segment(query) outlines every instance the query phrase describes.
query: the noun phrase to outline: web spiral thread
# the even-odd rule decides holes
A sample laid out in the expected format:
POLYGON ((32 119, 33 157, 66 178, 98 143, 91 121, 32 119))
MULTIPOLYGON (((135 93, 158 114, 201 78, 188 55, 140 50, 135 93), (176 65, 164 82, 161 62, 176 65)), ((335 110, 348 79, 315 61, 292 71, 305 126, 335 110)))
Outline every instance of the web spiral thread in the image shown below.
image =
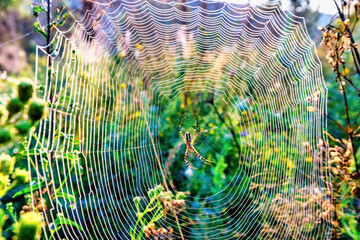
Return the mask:
MULTIPOLYGON (((241 137, 242 132, 237 132, 242 152, 235 177, 217 194, 201 199, 207 206, 208 215, 200 212, 199 199, 187 198, 185 211, 178 214, 185 239, 229 239, 245 237, 244 239, 329 239, 331 234, 331 219, 329 177, 324 155, 324 135, 327 92, 314 44, 308 35, 303 19, 281 10, 279 4, 271 3, 258 6, 232 4, 210 1, 185 1, 117 0, 112 2, 93 3, 81 20, 76 21, 68 31, 57 30, 53 38, 51 54, 47 54, 47 46, 37 46, 36 84, 45 88, 38 94, 48 106, 47 114, 29 141, 28 155, 33 191, 33 204, 40 198, 51 199, 49 209, 43 213, 45 238, 65 239, 129 239, 129 233, 136 221, 135 196, 147 196, 146 191, 163 182, 155 151, 164 167, 167 161, 162 153, 164 146, 160 139, 162 125, 161 106, 178 98, 181 94, 204 92, 211 93, 231 110, 231 116, 238 126, 256 114, 261 120, 257 124, 246 124, 246 137, 241 137), (61 231, 54 231, 54 224, 60 215, 73 222, 60 221, 61 231), (254 107, 248 112, 249 101, 254 107), (45 66, 51 72, 41 71, 45 66), (244 206, 241 210, 234 206, 244 206), (149 128, 154 145, 150 139, 149 128), (232 215, 227 213, 233 208, 232 215)), ((179 237, 175 218, 161 219, 161 226, 174 228, 174 238, 179 237)), ((167 182, 171 182, 171 175, 166 175, 167 182)))

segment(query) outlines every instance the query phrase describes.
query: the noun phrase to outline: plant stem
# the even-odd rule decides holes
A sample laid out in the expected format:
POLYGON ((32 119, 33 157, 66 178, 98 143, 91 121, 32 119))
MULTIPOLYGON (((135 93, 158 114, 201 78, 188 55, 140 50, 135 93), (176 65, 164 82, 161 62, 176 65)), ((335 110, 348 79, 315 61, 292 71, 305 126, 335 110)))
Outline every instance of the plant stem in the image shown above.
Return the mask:
MULTIPOLYGON (((360 172, 359 165, 357 159, 355 147, 353 139, 353 135, 354 131, 351 127, 349 112, 348 104, 347 100, 345 87, 342 84, 338 65, 337 67, 337 71, 339 83, 341 87, 344 98, 344 102, 345 106, 347 121, 348 129, 347 133, 352 145, 352 151, 354 158, 356 169, 357 174, 359 174, 360 172)), ((350 40, 353 45, 352 48, 355 54, 356 58, 356 60, 354 57, 354 62, 358 70, 358 68, 357 64, 360 62, 360 55, 356 47, 357 46, 354 46, 355 42, 351 31, 349 27, 347 27, 347 32, 349 35, 350 40)), ((343 22, 345 21, 345 17, 343 13, 340 9, 336 1, 337 0, 333 0, 337 8, 340 17, 343 22)), ((339 55, 338 58, 339 60, 339 55)))
POLYGON ((71 173, 74 167, 74 164, 70 169, 69 173, 68 173, 63 181, 60 186, 57 190, 63 189, 62 188, 63 186, 67 180, 71 173))
MULTIPOLYGON (((47 73, 48 80, 49 96, 49 100, 52 104, 53 102, 53 93, 51 71, 52 65, 51 50, 52 52, 51 45, 51 0, 47 0, 47 34, 46 38, 47 44, 48 64, 47 73)), ((54 116, 53 109, 50 108, 50 116, 49 129, 49 133, 50 139, 48 139, 48 143, 49 155, 48 160, 51 167, 53 167, 53 161, 55 157, 55 153, 52 149, 52 137, 54 132, 55 132, 53 128, 53 124, 55 121, 54 116)), ((49 171, 49 178, 51 182, 53 177, 52 175, 52 171, 49 171)), ((50 189, 48 189, 50 194, 51 193, 50 189)))
POLYGON ((354 132, 357 125, 357 121, 360 115, 360 110, 356 118, 352 128, 353 130, 354 132))
MULTIPOLYGON (((354 45, 352 48, 354 51, 357 61, 358 62, 354 61, 354 62, 358 69, 357 62, 359 63, 360 61, 360 55, 357 48, 354 45)), ((345 17, 343 13, 340 9, 336 1, 337 0, 334 0, 334 2, 338 11, 340 17, 343 22, 345 21, 345 17)), ((351 31, 349 27, 347 28, 347 32, 349 35, 350 40, 353 45, 355 44, 355 42, 351 31)))
MULTIPOLYGON (((135 223, 133 231, 130 233, 131 239, 131 240, 138 239, 136 238, 135 238, 137 226, 139 223, 140 221, 144 226, 144 223, 142 221, 142 217, 146 215, 147 212, 149 212, 149 208, 152 204, 155 201, 156 197, 154 197, 150 199, 150 201, 145 209, 142 213, 138 212, 138 217, 136 223, 135 223)), ((141 230, 140 233, 142 232, 141 230)))
POLYGON ((356 151, 353 139, 353 132, 354 132, 352 128, 351 129, 351 124, 350 120, 348 103, 347 100, 346 91, 344 86, 342 86, 341 79, 339 79, 340 84, 342 88, 342 92, 344 97, 344 101, 346 113, 347 122, 348 126, 348 130, 347 133, 352 145, 352 151, 354 158, 356 168, 356 172, 359 173, 360 173, 359 165, 357 160, 356 151))
MULTIPOLYGON (((154 214, 151 220, 147 225, 148 225, 154 222, 154 221, 157 217, 157 216, 162 209, 160 208, 158 208, 154 214)), ((143 236, 144 231, 140 231, 139 235, 137 236, 136 240, 141 239, 142 234, 143 236)))
POLYGON ((47 52, 49 55, 51 51, 50 42, 50 33, 51 27, 50 25, 51 13, 50 0, 47 0, 47 40, 46 38, 47 44, 47 52))
POLYGON ((324 114, 327 118, 331 120, 342 130, 346 133, 348 132, 341 124, 334 119, 329 116, 326 114, 324 114))

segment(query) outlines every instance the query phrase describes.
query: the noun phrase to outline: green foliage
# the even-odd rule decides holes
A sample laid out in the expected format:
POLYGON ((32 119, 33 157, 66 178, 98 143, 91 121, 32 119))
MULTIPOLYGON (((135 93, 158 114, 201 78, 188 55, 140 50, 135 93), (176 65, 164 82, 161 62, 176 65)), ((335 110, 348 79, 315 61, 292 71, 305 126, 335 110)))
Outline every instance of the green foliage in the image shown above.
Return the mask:
POLYGON ((225 172, 224 172, 228 165, 226 164, 225 159, 226 154, 224 155, 222 155, 218 154, 217 157, 218 160, 214 169, 214 176, 212 180, 213 180, 214 186, 214 193, 215 193, 221 190, 223 186, 226 181, 226 176, 225 172))
POLYGON ((33 212, 29 212, 22 215, 18 223, 16 223, 14 232, 16 233, 16 239, 20 240, 24 239, 29 240, 34 240, 39 238, 40 237, 41 229, 41 218, 37 213, 33 212))
POLYGON ((156 230, 156 224, 160 219, 165 218, 167 214, 177 214, 185 209, 185 199, 186 195, 182 192, 177 192, 175 196, 171 191, 165 191, 162 185, 159 185, 147 191, 149 200, 143 209, 141 204, 143 198, 145 201, 145 197, 140 197, 138 196, 133 198, 134 203, 137 211, 137 220, 130 234, 132 240, 142 239, 143 234, 147 237, 151 236, 155 237, 159 234, 164 234, 164 230, 165 231, 169 239, 173 229, 166 230, 162 228, 156 230))
POLYGON ((38 239, 40 232, 34 233, 41 230, 41 224, 36 222, 31 215, 20 214, 21 206, 27 206, 31 210, 25 201, 24 194, 30 193, 30 188, 27 192, 26 188, 29 184, 29 173, 27 169, 28 164, 26 158, 23 154, 23 150, 27 142, 27 137, 31 130, 35 128, 38 120, 42 117, 44 109, 33 94, 33 86, 28 79, 21 78, 17 79, 11 77, 1 81, 8 86, 8 92, 1 95, 2 105, 0 107, 1 111, 0 122, 0 148, 2 152, 0 156, 0 196, 4 199, 0 206, 3 210, 6 217, 0 219, 0 224, 3 219, 9 219, 3 224, 2 233, 6 238, 10 238, 15 234, 14 238, 21 239, 38 239), (34 225, 29 225, 29 221, 33 221, 34 225), (16 202, 12 202, 16 196, 16 202), (18 95, 16 98, 10 96, 18 95), (14 198, 10 197, 14 194, 14 198), (15 225, 10 224, 15 223, 15 225))
POLYGON ((18 86, 18 96, 21 101, 25 103, 31 98, 32 98, 33 92, 33 85, 30 83, 23 81, 18 86))
MULTIPOLYGON (((8 219, 8 215, 6 213, 3 209, 0 209, 0 229, 4 229, 3 228, 5 224, 8 219)), ((0 240, 4 240, 5 239, 2 235, 1 233, 0 235, 0 240)))
MULTIPOLYGON (((40 33, 44 38, 47 38, 48 33, 47 32, 47 26, 42 26, 40 23, 39 18, 39 14, 43 12, 47 13, 42 5, 40 6, 36 5, 32 7, 34 15, 37 20, 33 25, 33 28, 34 32, 40 33)), ((50 30, 56 27, 62 26, 66 23, 66 19, 67 19, 69 15, 67 11, 64 7, 59 8, 61 9, 57 9, 57 12, 55 16, 49 24, 50 30)))
POLYGON ((40 33, 42 36, 46 38, 47 37, 47 33, 45 29, 46 28, 41 27, 40 23, 39 22, 35 22, 33 26, 34 33, 35 32, 40 33))
POLYGON ((1 153, 0 158, 0 172, 5 175, 7 175, 11 174, 14 168, 15 162, 15 158, 8 155, 4 153, 1 153))
POLYGON ((27 120, 23 119, 25 120, 21 120, 17 122, 14 126, 19 133, 19 134, 26 135, 28 134, 32 126, 31 122, 27 120))
POLYGON ((13 197, 14 198, 30 193, 31 193, 31 189, 32 191, 36 191, 45 186, 45 182, 43 181, 39 183, 34 184, 36 185, 30 186, 29 186, 14 194, 13 197))
POLYGON ((10 118, 17 113, 21 111, 24 107, 24 105, 22 101, 18 98, 14 98, 10 100, 6 106, 7 111, 8 109, 9 114, 9 118, 10 118))
POLYGON ((57 216, 56 220, 54 221, 54 225, 52 231, 51 230, 51 235, 49 239, 50 240, 53 238, 55 232, 60 230, 64 225, 74 226, 76 228, 81 231, 83 231, 83 229, 80 225, 73 221, 64 217, 62 213, 58 213, 57 216))
POLYGON ((331 23, 324 27, 318 27, 323 33, 322 43, 324 47, 319 49, 322 56, 325 75, 329 89, 328 120, 329 126, 328 130, 329 142, 329 168, 333 176, 332 181, 333 199, 331 203, 331 207, 334 211, 333 220, 334 229, 333 234, 334 238, 341 239, 359 239, 360 227, 359 223, 360 219, 359 213, 360 209, 360 169, 359 138, 360 134, 359 119, 359 82, 360 78, 359 63, 360 58, 357 45, 360 37, 359 29, 360 11, 359 4, 352 1, 342 1, 339 5, 337 18, 332 19, 331 23))
POLYGON ((33 6, 33 12, 35 17, 38 17, 38 15, 40 12, 44 12, 45 10, 43 6, 33 6))
POLYGON ((35 122, 41 119, 44 113, 44 105, 42 103, 38 102, 32 102, 29 107, 28 114, 29 118, 34 122, 35 122))
POLYGON ((11 135, 11 131, 9 127, 0 127, 0 144, 3 143, 5 143, 11 140, 12 139, 11 135))
POLYGON ((356 217, 356 212, 351 212, 353 213, 346 213, 342 216, 341 221, 342 224, 344 228, 344 233, 345 233, 352 238, 350 239, 359 240, 360 240, 360 234, 359 223, 356 217))
MULTIPOLYGON (((36 134, 32 135, 37 128, 37 124, 43 117, 46 110, 43 102, 38 97, 45 88, 34 89, 32 80, 24 77, 33 76, 32 68, 35 64, 35 55, 31 52, 28 56, 31 64, 19 76, 15 76, 1 72, 1 83, 4 90, 0 94, 0 148, 1 152, 0 159, 0 239, 39 239, 41 235, 41 225, 42 217, 38 214, 47 210, 47 205, 52 201, 56 201, 51 198, 38 198, 39 192, 44 192, 45 183, 44 178, 50 183, 49 166, 48 160, 51 156, 32 148, 28 152, 24 149, 30 143, 35 142, 41 146, 36 134), (29 162, 34 168, 35 164, 31 158, 42 157, 42 166, 44 166, 44 176, 41 176, 42 181, 29 183, 29 170, 33 176, 39 173, 32 169, 26 170, 28 166, 28 156, 30 156, 29 162), (31 135, 33 140, 28 140, 31 135), (30 193, 35 194, 30 197, 30 193)), ((57 188, 54 195, 60 204, 68 203, 75 204, 75 199, 74 195, 61 190, 65 183, 71 179, 73 173, 71 169, 67 176, 62 177, 62 182, 56 182, 57 188)), ((32 8, 33 14, 37 19, 33 26, 35 32, 47 37, 47 27, 40 24, 39 17, 43 14, 48 14, 43 5, 34 5, 32 8)), ((60 229, 62 225, 68 225, 83 231, 82 227, 70 219, 58 214, 52 229, 48 226, 48 235, 60 229)), ((54 16, 50 25, 50 31, 65 24, 68 14, 65 8, 60 8, 54 16)), ((1 1, 0 5, 3 10, 10 9, 16 13, 18 7, 21 6, 19 1, 1 1)), ((46 61, 46 57, 39 59, 39 82, 45 81, 48 72, 41 61, 46 61)), ((64 159, 70 160, 72 164, 77 164, 80 158, 73 153, 64 153, 64 159)), ((59 130, 55 134, 57 138, 65 137, 64 133, 59 130)), ((21 29, 27 29, 25 25, 21 25, 21 29)), ((62 158, 58 154, 55 158, 62 158)), ((76 141, 73 137, 70 141, 76 141)), ((8 26, 15 24, 11 22, 8 26)))

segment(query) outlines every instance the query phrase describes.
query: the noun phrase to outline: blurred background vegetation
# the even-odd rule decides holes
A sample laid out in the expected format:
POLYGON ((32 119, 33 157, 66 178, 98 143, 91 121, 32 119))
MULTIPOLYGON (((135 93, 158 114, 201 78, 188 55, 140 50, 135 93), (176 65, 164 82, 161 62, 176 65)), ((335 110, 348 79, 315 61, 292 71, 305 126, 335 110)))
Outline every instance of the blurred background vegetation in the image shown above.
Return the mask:
MULTIPOLYGON (((0 2, 0 153, 0 226, 2 230, 1 238, 34 239, 45 234, 41 232, 41 218, 37 213, 47 212, 52 199, 42 198, 40 192, 45 190, 40 185, 35 189, 34 203, 30 202, 29 176, 28 171, 30 165, 25 147, 28 143, 28 135, 43 116, 45 107, 39 98, 33 95, 36 56, 35 52, 36 44, 46 44, 46 34, 33 23, 46 21, 27 0, 12 0, 0 2)), ((161 148, 169 150, 162 153, 169 159, 164 171, 172 177, 172 184, 179 191, 189 194, 197 200, 212 194, 216 194, 234 178, 239 178, 235 182, 249 183, 241 189, 243 198, 250 197, 249 191, 253 190, 250 178, 246 173, 246 160, 244 164, 244 173, 235 175, 242 146, 234 138, 233 131, 242 132, 241 137, 246 137, 247 133, 231 121, 231 109, 215 102, 219 100, 206 93, 202 95, 189 93, 181 96, 162 108, 163 122, 172 122, 160 131, 160 139, 164 144, 161 148), (210 160, 216 159, 215 164, 212 168, 204 167, 196 158, 189 158, 190 165, 200 169, 196 171, 186 168, 183 161, 184 151, 180 149, 182 143, 171 141, 178 138, 177 124, 181 121, 181 112, 188 112, 197 117, 200 135, 198 144, 202 154, 210 160), (198 99, 207 99, 207 101, 198 101, 198 99), (200 116, 206 116, 206 120, 200 116)), ((345 36, 347 31, 339 20, 339 16, 321 14, 310 7, 306 0, 291 0, 291 11, 305 18, 308 31, 316 43, 318 55, 323 64, 323 74, 329 91, 328 98, 328 121, 329 145, 331 149, 329 159, 332 172, 333 196, 330 209, 335 212, 331 225, 333 229, 333 239, 360 239, 360 210, 359 171, 355 168, 354 155, 360 157, 359 147, 360 137, 356 135, 347 131, 343 131, 339 125, 346 127, 348 123, 347 118, 351 119, 351 125, 355 123, 359 112, 359 91, 344 78, 348 75, 354 85, 360 87, 360 80, 356 65, 360 66, 350 51, 342 53, 344 60, 339 57, 338 61, 346 61, 344 68, 337 69, 329 58, 330 47, 322 42, 330 23, 334 34, 338 29, 345 36), (345 90, 348 104, 346 112, 343 95, 345 90), (325 26, 320 31, 317 26, 325 26)), ((239 232, 237 237, 241 239, 254 239, 266 234, 274 239, 283 231, 300 231, 294 226, 287 225, 288 220, 277 220, 275 225, 273 219, 283 214, 280 209, 273 206, 264 206, 249 199, 249 205, 247 209, 235 202, 223 211, 232 219, 250 209, 269 207, 273 208, 274 216, 265 216, 266 225, 260 221, 260 214, 254 213, 254 221, 245 223, 244 229, 264 229, 256 236, 247 237, 245 232, 239 232)), ((72 14, 81 16, 90 3, 67 1, 55 1, 53 7, 53 16, 65 16, 67 9, 74 10, 72 14), (56 13, 56 9, 61 9, 65 7, 62 13, 56 13)), ((47 234, 59 231, 58 239, 62 238, 61 227, 64 223, 82 232, 82 228, 70 219, 57 215, 52 226, 45 226, 47 234)), ((352 10, 349 19, 355 42, 360 41, 360 32, 357 23, 359 11, 352 10)), ((204 203, 201 209, 204 215, 211 215, 216 207, 221 207, 221 203, 214 203, 212 205, 204 203)), ((207 239, 207 233, 200 230, 215 225, 222 226, 223 222, 208 221, 198 232, 192 233, 207 239)), ((189 115, 185 118, 183 129, 192 129, 194 117, 189 115)), ((65 29, 72 24, 73 19, 68 18, 63 23, 61 19, 56 19, 56 24, 65 29)), ((313 225, 307 229, 300 229, 301 234, 309 234, 319 223, 308 223, 313 225)), ((38 58, 46 66, 46 56, 38 58)), ((271 143, 263 143, 267 150, 271 149, 271 143)), ((145 232, 155 230, 150 223, 145 232)), ((242 106, 245 112, 251 111, 250 106, 242 106)), ((46 69, 40 69, 39 74, 46 75, 46 69)), ((63 197, 71 202, 72 194, 63 197)), ((343 1, 344 7, 355 6, 343 1)), ((250 114, 253 122, 258 117, 250 114)), ((52 183, 57 187, 63 183, 52 183)), ((235 193, 221 193, 228 196, 235 193)), ((63 137, 60 133, 56 133, 59 138, 63 137)), ((288 218, 297 218, 294 214, 288 218)), ((171 203, 179 200, 174 198, 171 203)), ((76 161, 83 161, 81 157, 76 161)), ((186 230, 186 223, 182 228, 186 230)), ((190 208, 199 206, 186 206, 190 208)), ((76 138, 73 142, 76 146, 76 138)), ((154 199, 149 193, 150 199, 154 199)), ((269 157, 268 161, 274 160, 269 157)), ((130 228, 134 226, 124 226, 130 228)))

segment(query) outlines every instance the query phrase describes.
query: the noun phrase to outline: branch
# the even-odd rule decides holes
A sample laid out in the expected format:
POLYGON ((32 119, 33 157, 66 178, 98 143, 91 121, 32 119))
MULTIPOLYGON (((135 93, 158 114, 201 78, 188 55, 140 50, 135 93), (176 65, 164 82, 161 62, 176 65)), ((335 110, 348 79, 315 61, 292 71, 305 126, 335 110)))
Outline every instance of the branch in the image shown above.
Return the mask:
POLYGON ((354 132, 357 125, 357 121, 360 115, 360 111, 357 116, 353 125, 352 129, 354 132))
POLYGON ((213 107, 216 113, 221 121, 222 122, 225 124, 230 131, 235 142, 235 144, 238 150, 239 156, 241 156, 241 150, 240 145, 237 139, 236 134, 234 130, 231 126, 227 124, 225 120, 218 111, 214 104, 214 102, 209 102, 213 107))
MULTIPOLYGON (((357 48, 356 48, 354 39, 351 31, 349 27, 348 26, 347 31, 353 47, 352 49, 354 49, 354 52, 356 56, 357 62, 360 62, 360 55, 357 48)), ((334 0, 334 2, 338 11, 340 17, 343 22, 345 21, 345 17, 343 13, 340 9, 336 1, 337 0, 334 0)), ((357 65, 356 61, 354 61, 356 65, 357 65)))
POLYGON ((329 119, 333 121, 338 127, 339 125, 339 128, 347 134, 348 132, 340 123, 326 114, 323 115, 325 116, 329 119))

